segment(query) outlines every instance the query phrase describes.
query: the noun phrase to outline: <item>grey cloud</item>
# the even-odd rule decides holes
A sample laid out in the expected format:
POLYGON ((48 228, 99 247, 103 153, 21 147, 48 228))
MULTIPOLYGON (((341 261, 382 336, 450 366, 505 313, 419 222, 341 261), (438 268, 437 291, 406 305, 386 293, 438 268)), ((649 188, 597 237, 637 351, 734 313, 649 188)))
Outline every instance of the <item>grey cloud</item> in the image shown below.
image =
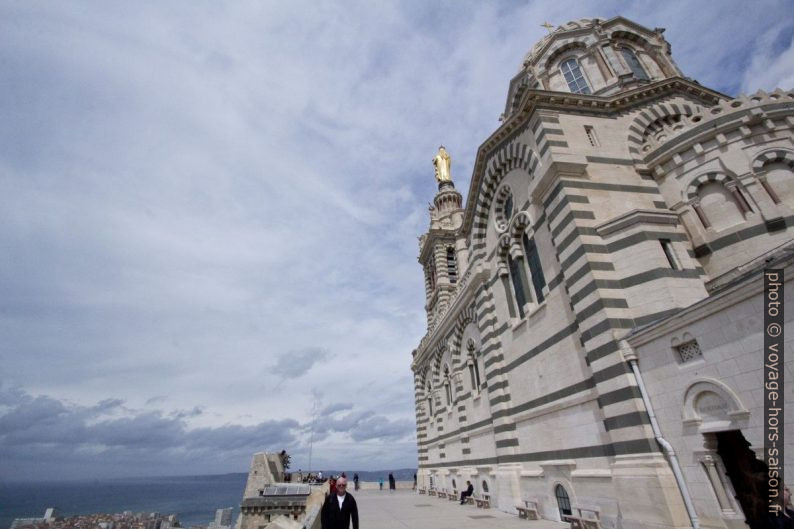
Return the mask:
POLYGON ((354 405, 351 403, 343 403, 334 403, 329 405, 324 408, 319 412, 321 416, 330 415, 340 411, 345 411, 353 409, 354 405))
POLYGON ((277 375, 288 378, 296 378, 305 374, 317 363, 321 362, 326 359, 328 355, 328 351, 322 348, 316 347, 311 347, 300 350, 293 350, 282 354, 278 356, 275 364, 272 368, 272 372, 277 375))
MULTIPOLYGON (((196 415, 200 410, 167 414, 162 411, 146 411, 124 410, 129 416, 108 418, 105 414, 110 409, 119 409, 123 404, 117 399, 108 399, 93 406, 83 406, 62 402, 47 396, 31 396, 23 392, 4 390, 0 395, 14 394, 20 397, 8 410, 0 410, 0 472, 8 476, 8 466, 14 461, 35 459, 45 453, 56 453, 65 461, 78 460, 87 452, 101 454, 110 466, 120 461, 137 460, 140 465, 148 466, 154 461, 164 461, 177 457, 171 463, 188 461, 221 454, 234 455, 239 458, 235 466, 241 467, 252 453, 267 448, 273 450, 298 445, 294 433, 300 426, 296 420, 267 420, 254 425, 227 424, 223 426, 191 428, 185 419, 196 415)), ((128 472, 135 472, 137 467, 128 468, 128 472)))

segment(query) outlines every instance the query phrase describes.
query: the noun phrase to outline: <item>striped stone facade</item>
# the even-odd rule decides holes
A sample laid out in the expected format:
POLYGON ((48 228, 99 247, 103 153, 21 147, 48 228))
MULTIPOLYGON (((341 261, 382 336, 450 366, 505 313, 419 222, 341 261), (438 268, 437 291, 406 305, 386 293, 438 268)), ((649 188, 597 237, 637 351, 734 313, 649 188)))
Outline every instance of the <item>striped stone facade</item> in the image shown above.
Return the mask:
MULTIPOLYGON (((503 123, 478 150, 466 203, 436 200, 429 231, 420 240, 420 262, 427 278, 428 331, 413 354, 420 486, 451 490, 471 479, 477 493, 488 492, 497 508, 511 512, 525 500, 537 500, 542 517, 559 520, 558 485, 576 505, 598 505, 605 528, 684 527, 691 525, 678 484, 650 426, 648 413, 620 341, 634 330, 670 317, 710 296, 711 286, 741 265, 790 241, 794 232, 794 94, 780 90, 732 99, 682 77, 659 30, 649 30, 620 17, 608 21, 586 20, 562 25, 535 46, 510 84, 503 123), (576 60, 591 93, 571 93, 559 65, 576 60), (628 70, 632 55, 644 71, 628 70), (455 281, 446 273, 454 254, 455 281)), ((454 192, 451 182, 438 195, 454 192)))

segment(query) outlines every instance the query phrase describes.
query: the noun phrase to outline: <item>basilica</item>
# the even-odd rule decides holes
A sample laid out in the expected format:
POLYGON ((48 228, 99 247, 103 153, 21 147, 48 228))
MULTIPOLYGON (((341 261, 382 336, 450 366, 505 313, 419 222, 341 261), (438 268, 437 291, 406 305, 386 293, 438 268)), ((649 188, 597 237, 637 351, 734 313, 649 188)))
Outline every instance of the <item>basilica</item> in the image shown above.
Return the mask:
MULTIPOLYGON (((764 478, 770 470, 764 453, 764 362, 763 309, 764 269, 780 270, 781 294, 794 299, 794 92, 781 89, 733 98, 700 84, 678 68, 662 28, 650 29, 623 18, 577 20, 557 27, 532 47, 509 83, 501 125, 478 147, 465 204, 454 183, 453 153, 441 148, 434 161, 438 192, 430 209, 429 230, 420 237, 419 261, 424 273, 427 332, 413 352, 420 490, 458 495, 471 480, 477 498, 487 498, 493 508, 509 512, 531 505, 542 519, 563 520, 586 512, 605 529, 763 527, 768 513, 764 478)), ((785 475, 794 480, 794 351, 790 309, 783 325, 787 358, 782 360, 784 413, 781 448, 787 452, 785 475)))

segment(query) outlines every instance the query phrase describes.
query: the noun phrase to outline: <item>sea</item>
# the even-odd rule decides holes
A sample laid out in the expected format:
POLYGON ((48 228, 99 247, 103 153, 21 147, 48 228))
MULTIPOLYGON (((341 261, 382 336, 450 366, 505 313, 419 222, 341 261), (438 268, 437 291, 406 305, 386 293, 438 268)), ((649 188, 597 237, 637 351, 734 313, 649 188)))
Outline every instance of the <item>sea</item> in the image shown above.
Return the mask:
POLYGON ((158 512, 165 515, 176 514, 182 526, 206 525, 214 519, 215 509, 233 507, 233 522, 238 514, 247 478, 247 472, 221 475, 114 479, 65 482, 24 483, 0 482, 0 529, 8 529, 15 518, 28 517, 42 517, 49 506, 58 508, 62 516, 98 513, 143 512, 158 512))
MULTIPOLYGON (((236 520, 247 480, 247 473, 232 473, 219 475, 107 479, 101 480, 62 482, 21 482, 17 483, 0 480, 0 529, 8 529, 15 518, 42 517, 47 507, 56 507, 62 516, 67 516, 97 513, 146 512, 157 512, 164 515, 176 514, 182 527, 188 528, 194 525, 206 525, 214 519, 216 509, 232 507, 233 511, 232 520, 236 520)), ((357 471, 362 481, 378 481, 381 477, 385 480, 390 472, 399 480, 411 481, 417 469, 399 469, 388 471, 357 471)), ((322 470, 325 476, 341 474, 339 470, 322 470)), ((348 478, 352 478, 354 471, 346 471, 348 478)))

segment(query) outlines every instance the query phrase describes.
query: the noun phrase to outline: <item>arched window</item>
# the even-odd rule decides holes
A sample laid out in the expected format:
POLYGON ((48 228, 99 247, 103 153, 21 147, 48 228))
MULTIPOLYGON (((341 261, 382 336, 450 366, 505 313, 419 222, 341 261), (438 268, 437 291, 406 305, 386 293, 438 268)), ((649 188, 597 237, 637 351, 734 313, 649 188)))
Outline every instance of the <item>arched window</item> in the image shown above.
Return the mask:
POLYGON ((456 259, 455 249, 449 246, 446 250, 446 259, 448 275, 450 283, 454 284, 457 282, 458 274, 456 259))
POLYGON ((522 237, 522 241, 524 246, 525 258, 529 268, 531 280, 536 296, 537 303, 539 304, 543 302, 545 298, 543 293, 543 289, 546 285, 536 245, 535 246, 534 237, 529 238, 525 232, 522 237))
POLYGON ((558 505, 559 512, 561 520, 565 520, 564 516, 572 514, 571 506, 569 497, 567 492, 563 486, 558 484, 555 488, 555 495, 558 505))
POLYGON ((530 300, 526 282, 524 276, 525 272, 520 262, 512 257, 508 256, 508 265, 513 286, 519 316, 523 319, 526 315, 525 306, 530 300))
POLYGON ((572 58, 563 62, 560 67, 562 73, 572 93, 583 94, 591 94, 591 90, 581 70, 579 63, 576 59, 572 58))
POLYGON ((449 367, 445 365, 444 368, 444 376, 445 380, 444 383, 445 387, 446 397, 447 406, 451 406, 452 402, 452 382, 449 367))
POLYGON ((428 381, 426 391, 428 407, 429 415, 431 418, 434 414, 433 409, 432 394, 431 385, 428 381))
POLYGON ((625 62, 632 72, 635 78, 644 80, 648 80, 649 78, 641 63, 633 50, 627 47, 621 47, 619 50, 625 62))
POLYGON ((468 355, 468 359, 467 361, 471 382, 472 391, 476 393, 480 393, 481 383, 479 360, 475 353, 475 345, 474 341, 470 339, 467 344, 468 355))

